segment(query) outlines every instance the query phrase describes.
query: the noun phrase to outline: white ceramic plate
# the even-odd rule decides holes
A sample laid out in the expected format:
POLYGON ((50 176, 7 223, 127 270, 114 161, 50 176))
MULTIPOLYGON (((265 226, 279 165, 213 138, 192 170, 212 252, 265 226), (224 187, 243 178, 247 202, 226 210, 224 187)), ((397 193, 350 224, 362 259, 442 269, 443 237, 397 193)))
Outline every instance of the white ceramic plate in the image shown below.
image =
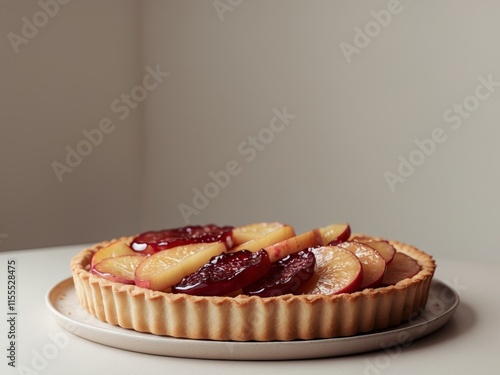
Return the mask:
POLYGON ((453 289, 437 280, 432 282, 427 306, 417 317, 409 322, 390 329, 348 337, 327 339, 265 342, 237 342, 182 339, 137 332, 102 322, 84 310, 78 302, 72 278, 63 281, 56 285, 47 293, 46 300, 48 306, 60 326, 74 334, 91 341, 117 348, 138 352, 165 356, 210 359, 249 360, 278 360, 332 357, 359 353, 381 349, 396 345, 403 346, 435 331, 450 320, 459 303, 459 297, 453 289))

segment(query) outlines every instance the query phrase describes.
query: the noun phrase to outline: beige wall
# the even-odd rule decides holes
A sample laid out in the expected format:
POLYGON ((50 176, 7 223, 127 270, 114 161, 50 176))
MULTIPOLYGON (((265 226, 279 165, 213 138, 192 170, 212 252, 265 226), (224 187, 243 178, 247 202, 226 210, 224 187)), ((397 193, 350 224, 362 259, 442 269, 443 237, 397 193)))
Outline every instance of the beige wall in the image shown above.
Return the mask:
POLYGON ((131 1, 74 1, 48 9, 54 15, 43 18, 46 13, 37 2, 19 1, 2 2, 0 14, 0 75, 1 79, 0 102, 0 168, 1 174, 0 195, 0 232, 4 234, 0 249, 13 249, 96 241, 137 229, 140 182, 138 176, 141 165, 141 114, 137 110, 121 121, 111 109, 110 104, 137 84, 142 75, 139 58, 138 3, 131 1), (92 129, 96 129, 105 117, 113 121, 112 133, 103 135, 102 143, 92 129), (23 17, 39 25, 38 30, 25 26, 26 43, 17 44, 20 39, 13 37, 14 43, 9 41, 9 32, 23 38, 23 17), (69 158, 72 167, 66 163, 67 147, 89 155, 79 159, 75 156, 69 158), (83 130, 94 133, 94 144, 89 150, 83 130), (64 164, 62 175, 58 178, 52 165, 53 161, 64 164))
MULTIPOLYGON (((9 234, 0 247, 45 245, 54 242, 91 241, 130 231, 208 222, 239 224, 253 221, 278 220, 294 223, 298 231, 337 221, 349 221, 355 230, 401 239, 416 244, 438 256, 500 261, 495 235, 498 222, 500 177, 497 172, 500 107, 500 51, 498 45, 500 5, 495 1, 394 2, 304 1, 227 1, 215 2, 192 1, 116 2, 72 2, 16 55, 4 37, 2 42, 7 90, 2 90, 2 133, 5 126, 9 140, 1 134, 2 170, 17 177, 2 185, 1 231, 9 234), (116 120, 117 129, 60 184, 49 164, 65 157, 65 145, 75 145, 82 137, 82 129, 94 127, 105 115, 117 119, 109 104, 142 81, 147 65, 169 74, 126 120, 116 120), (420 165, 401 167, 401 158, 420 165), (205 190, 212 197, 203 199, 196 191, 205 190), (31 230, 30 240, 25 239, 24 228, 31 230), (394 181, 392 188, 387 181, 388 171, 394 181)), ((11 17, 2 12, 1 33, 19 29, 20 17, 34 13, 36 6, 10 2, 11 17)))
POLYGON ((498 46, 500 4, 494 1, 387 2, 315 1, 248 1, 238 2, 219 17, 211 1, 151 1, 144 4, 144 61, 161 62, 171 74, 163 92, 146 103, 148 120, 147 157, 147 193, 142 207, 144 228, 185 224, 178 205, 185 204, 195 209, 193 189, 202 189, 214 182, 208 173, 223 170, 229 161, 236 161, 240 167, 225 188, 207 188, 214 197, 207 202, 198 197, 199 214, 188 216, 194 222, 242 223, 263 220, 283 220, 294 224, 301 230, 337 221, 350 221, 354 229, 410 241, 440 256, 500 259, 494 244, 498 223, 500 179, 498 172, 499 149, 500 87, 480 89, 477 109, 474 97, 479 76, 500 83, 500 52, 498 46), (272 108, 285 108, 296 116, 282 132, 269 133, 266 129, 274 115, 272 108), (414 171, 402 169, 404 181, 396 183, 392 192, 384 176, 387 171, 398 175, 399 155, 410 158, 420 164, 414 171), (275 136, 251 161, 250 145, 238 146, 260 133, 265 141, 275 136), (356 35, 355 27, 376 34, 374 11, 386 24, 369 42, 356 35), (421 162, 417 143, 433 136, 440 142, 431 147, 421 162), (473 111, 462 116, 448 111, 464 101, 473 111), (347 44, 358 48, 348 61, 341 48, 347 44), (390 22, 383 9, 392 10, 390 22))

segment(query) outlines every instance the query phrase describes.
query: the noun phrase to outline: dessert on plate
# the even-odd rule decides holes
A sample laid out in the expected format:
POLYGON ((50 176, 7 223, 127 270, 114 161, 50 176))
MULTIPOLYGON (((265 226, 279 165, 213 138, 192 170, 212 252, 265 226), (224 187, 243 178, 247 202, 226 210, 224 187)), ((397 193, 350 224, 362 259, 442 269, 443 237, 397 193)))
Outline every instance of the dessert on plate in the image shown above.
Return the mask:
POLYGON ((78 300, 90 314, 107 323, 142 332, 181 338, 234 341, 263 341, 330 338, 354 335, 392 327, 414 318, 425 306, 436 265, 432 257, 411 245, 362 234, 352 234, 349 224, 335 224, 296 234, 292 226, 276 222, 234 226, 190 226, 149 232, 98 243, 76 254, 70 263, 78 300))

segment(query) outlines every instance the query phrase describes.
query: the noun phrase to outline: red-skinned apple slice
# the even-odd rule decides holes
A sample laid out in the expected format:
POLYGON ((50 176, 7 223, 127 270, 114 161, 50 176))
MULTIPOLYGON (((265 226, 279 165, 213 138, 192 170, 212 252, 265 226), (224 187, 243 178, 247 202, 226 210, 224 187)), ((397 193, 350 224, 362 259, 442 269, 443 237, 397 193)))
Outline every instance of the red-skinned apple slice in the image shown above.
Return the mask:
POLYGON ((364 243, 368 245, 378 251, 382 256, 388 265, 392 261, 396 253, 396 249, 389 242, 385 240, 376 240, 370 237, 360 236, 356 236, 351 240, 357 242, 364 243))
POLYGON ((351 230, 349 224, 345 223, 341 224, 333 224, 326 227, 320 228, 319 230, 323 239, 324 244, 330 244, 335 245, 338 243, 346 241, 350 238, 351 230))
POLYGON ((387 265, 387 269, 383 279, 382 284, 386 286, 389 285, 394 285, 398 282, 404 279, 410 278, 416 275, 421 269, 420 265, 414 259, 407 255, 398 251, 391 262, 387 265))
POLYGON ((329 295, 355 292, 359 287, 363 278, 363 270, 359 259, 351 252, 336 246, 322 246, 311 249, 315 256, 316 262, 314 274, 299 291, 305 294, 318 294, 329 295))
POLYGON ((321 234, 318 228, 313 230, 309 231, 274 244, 270 246, 264 247, 268 254, 271 262, 272 263, 283 258, 288 255, 308 248, 320 246, 324 245, 321 234))
POLYGON ((233 246, 238 246, 244 243, 258 238, 284 226, 285 224, 278 222, 260 222, 251 224, 235 227, 234 226, 232 234, 233 240, 233 246))
POLYGON ((137 253, 131 249, 127 243, 121 240, 117 240, 112 242, 106 246, 98 250, 93 256, 91 262, 91 267, 92 267, 106 258, 122 256, 123 255, 137 255, 137 253))
POLYGON ((158 252, 145 259, 137 268, 135 274, 135 282, 138 286, 154 290, 165 290, 178 283, 186 276, 196 271, 206 263, 213 257, 221 254, 227 250, 223 242, 215 242, 213 243, 198 243, 178 246, 167 250, 158 252))
POLYGON ((146 255, 138 254, 132 255, 124 255, 106 258, 94 265, 91 271, 92 273, 109 280, 120 283, 127 284, 134 284, 134 278, 135 270, 146 257, 146 255))
POLYGON ((233 238, 238 238, 239 241, 253 237, 253 238, 245 242, 241 243, 230 251, 233 252, 241 250, 248 250, 254 252, 256 252, 263 248, 279 243, 295 236, 293 226, 276 223, 272 223, 271 225, 265 225, 268 223, 263 223, 261 224, 253 224, 252 232, 252 236, 248 232, 250 231, 239 231, 235 228, 233 232, 233 238), (259 232, 261 233, 259 235, 255 234, 259 232))
POLYGON ((393 259, 396 253, 396 249, 387 241, 371 241, 369 242, 363 242, 365 243, 379 252, 380 254, 384 259, 387 265, 388 264, 393 260, 393 259))
POLYGON ((352 252, 359 259, 363 269, 363 279, 359 288, 361 290, 367 288, 371 288, 379 286, 383 279, 386 267, 385 259, 376 250, 365 244, 357 242, 346 241, 336 245, 352 252))

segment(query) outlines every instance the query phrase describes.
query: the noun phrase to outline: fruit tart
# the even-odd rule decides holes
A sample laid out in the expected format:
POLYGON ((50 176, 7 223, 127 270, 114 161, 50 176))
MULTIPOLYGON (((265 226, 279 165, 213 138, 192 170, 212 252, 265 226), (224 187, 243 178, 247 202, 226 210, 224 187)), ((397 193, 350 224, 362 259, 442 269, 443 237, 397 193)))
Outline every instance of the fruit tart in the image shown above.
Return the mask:
POLYGON ((297 234, 291 225, 273 222, 251 224, 237 227, 211 225, 193 226, 146 232, 138 235, 102 242, 83 250, 72 259, 71 268, 78 299, 88 312, 107 323, 138 331, 181 338, 235 341, 263 341, 330 338, 355 335, 398 325, 415 317, 426 305, 431 282, 436 266, 432 257, 412 246, 399 242, 361 234, 352 234, 349 224, 335 224, 297 234))

